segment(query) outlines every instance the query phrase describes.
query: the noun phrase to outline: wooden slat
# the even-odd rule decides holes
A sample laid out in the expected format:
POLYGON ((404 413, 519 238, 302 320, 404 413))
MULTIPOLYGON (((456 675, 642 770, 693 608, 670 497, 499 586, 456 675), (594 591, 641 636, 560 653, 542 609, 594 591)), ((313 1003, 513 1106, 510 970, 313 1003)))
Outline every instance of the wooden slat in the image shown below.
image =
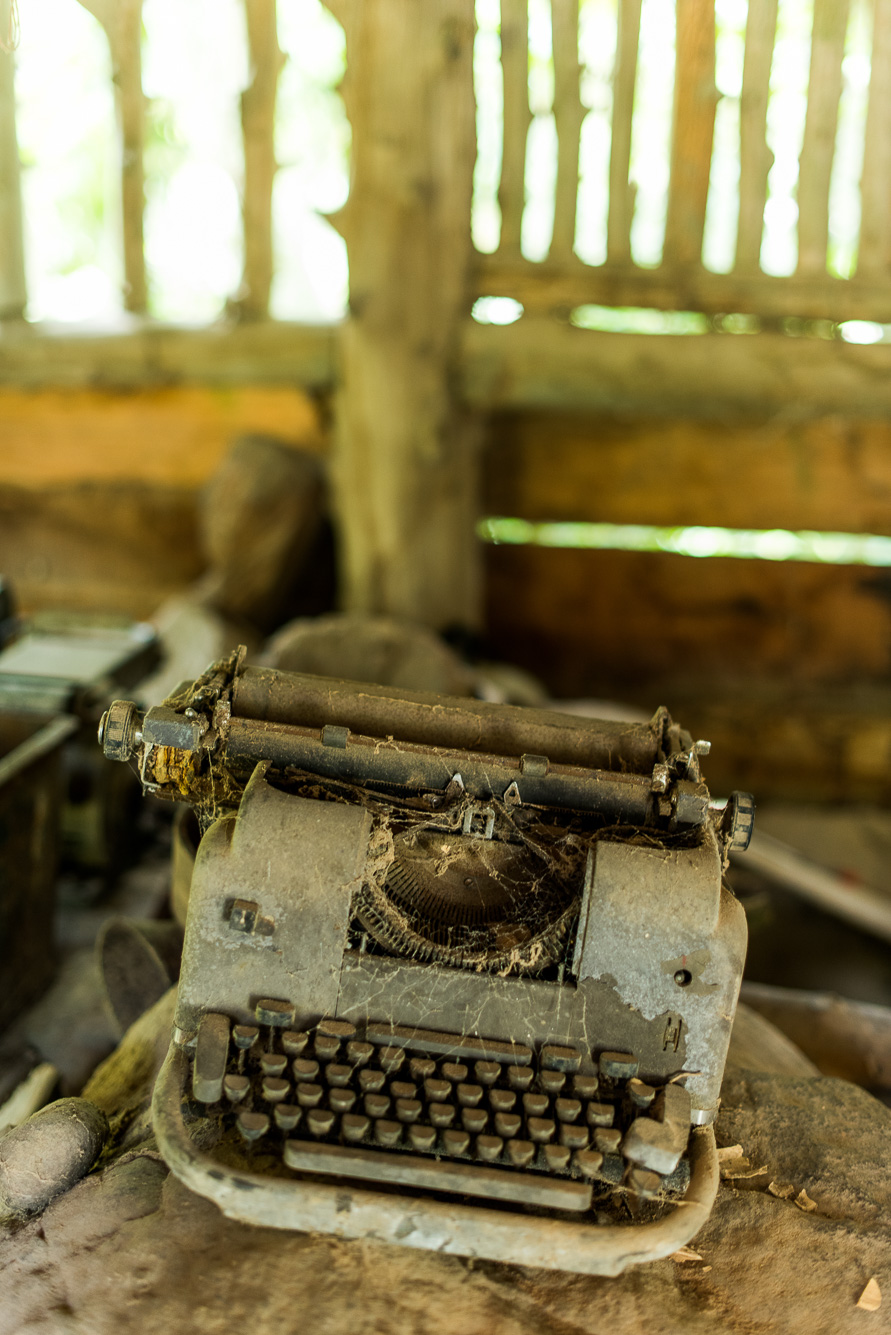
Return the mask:
POLYGON ((885 420, 821 415, 797 423, 775 415, 746 420, 717 417, 709 420, 631 415, 588 415, 529 411, 498 415, 490 422, 488 447, 483 456, 483 501, 485 513, 541 521, 582 521, 667 526, 716 524, 739 529, 778 529, 884 533, 891 523, 891 423, 885 420))
POLYGON ((717 93, 715 85, 715 23, 714 0, 677 0, 677 48, 671 165, 663 263, 693 266, 700 264, 710 174, 717 93))
POLYGON ((509 327, 482 326, 469 320, 464 329, 461 353, 461 379, 465 402, 484 409, 528 407, 688 414, 700 418, 735 413, 756 417, 771 412, 790 413, 790 404, 801 419, 821 413, 856 413, 867 417, 891 413, 891 347, 882 344, 867 346, 766 334, 755 337, 709 334, 682 337, 625 335, 580 330, 551 320, 526 318, 509 327))
MULTIPOLYGON (((23 314, 27 299, 24 263, 23 235, 19 156, 16 131, 14 76, 14 55, 0 47, 0 239, 0 319, 18 318, 23 314)), ((5 41, 10 26, 10 0, 0 0, 0 37, 5 41)))
POLYGON ((780 278, 762 274, 715 274, 698 267, 665 266, 645 271, 633 265, 586 265, 580 262, 534 264, 506 260, 497 255, 477 257, 474 268, 477 294, 509 295, 522 302, 528 312, 563 311, 588 303, 606 306, 652 308, 710 313, 743 312, 768 317, 796 316, 808 319, 848 320, 861 319, 891 322, 891 282, 886 272, 882 282, 859 279, 842 280, 825 274, 801 274, 780 278))
POLYGON ((761 0, 756 4, 750 4, 747 18, 743 78, 740 108, 740 159, 739 214, 736 253, 736 268, 738 272, 756 273, 759 269, 768 176, 774 157, 765 140, 772 59, 776 33, 778 0, 761 0))
POLYGON ((558 154, 553 235, 550 254, 555 259, 571 258, 574 249, 579 178, 579 155, 581 128, 585 113, 579 91, 580 69, 578 51, 579 0, 552 0, 553 50, 555 83, 554 112, 558 142, 558 154))
POLYGON ((804 274, 826 273, 829 230, 829 195, 842 83, 842 64, 850 0, 814 0, 813 31, 807 109, 803 144, 799 170, 798 201, 799 212, 798 233, 799 244, 798 271, 804 274))
POLYGON ((273 274, 272 201, 274 179, 277 168, 274 143, 276 98, 278 78, 285 61, 277 40, 276 0, 245 0, 252 81, 242 94, 241 109, 245 173, 243 199, 244 259, 242 289, 236 304, 241 316, 259 320, 267 315, 273 274))
POLYGON ((880 280, 887 277, 891 263, 891 0, 873 0, 872 62, 865 135, 864 158, 861 180, 861 221, 857 268, 858 275, 871 275, 880 280))
POLYGON ((641 0, 620 0, 618 12, 617 50, 613 86, 607 234, 607 258, 609 263, 631 263, 630 234, 634 208, 634 189, 629 181, 632 125, 640 32, 641 0))
POLYGON ((498 200, 502 215, 500 253, 519 255, 523 212, 525 201, 525 169, 527 136, 531 118, 528 91, 528 23, 527 0, 501 0, 501 35, 503 82, 503 142, 501 175, 498 192, 498 200))

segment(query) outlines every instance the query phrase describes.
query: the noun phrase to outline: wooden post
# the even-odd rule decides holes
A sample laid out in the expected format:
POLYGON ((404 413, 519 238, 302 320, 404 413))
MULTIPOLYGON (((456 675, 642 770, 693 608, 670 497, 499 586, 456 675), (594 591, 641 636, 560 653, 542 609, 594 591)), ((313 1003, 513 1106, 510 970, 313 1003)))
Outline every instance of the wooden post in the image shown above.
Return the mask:
POLYGON ((799 248, 798 273, 826 274, 829 234, 829 196, 838 120, 838 110, 842 87, 842 66, 850 0, 815 0, 807 110, 799 172, 798 195, 799 216, 798 229, 799 248))
POLYGON ((585 110, 580 98, 580 68, 578 54, 579 0, 552 0, 553 48, 555 76, 554 112, 558 139, 558 156, 553 235, 549 258, 571 261, 574 251, 579 173, 580 139, 585 110))
POLYGON ((475 536, 477 476, 475 427, 457 408, 452 389, 461 320, 470 306, 470 208, 476 144, 472 69, 474 0, 334 0, 330 7, 346 26, 348 60, 344 94, 353 129, 351 195, 335 222, 347 241, 350 270, 350 317, 343 329, 333 484, 340 539, 342 598, 345 608, 392 615, 438 627, 475 624, 478 618, 480 554, 475 536))
POLYGON ((503 93, 502 161, 498 197, 502 218, 499 252, 520 257, 522 223, 525 201, 525 177, 527 138, 532 118, 528 93, 529 64, 527 0, 501 0, 501 30, 503 93))
MULTIPOLYGON (((16 132, 14 84, 14 54, 0 47, 0 239, 0 319, 20 318, 23 314, 27 299, 25 278, 19 156, 16 132)), ((10 20, 10 0, 0 0, 0 36, 5 42, 10 20)))
POLYGON ((759 273, 764 211, 767 198, 769 172, 773 163, 773 155, 766 141, 767 114, 771 66, 776 35, 778 0, 763 0, 760 4, 750 6, 747 18, 743 77, 740 112, 740 161, 739 214, 735 267, 739 273, 759 273))
POLYGON ((81 4, 96 18, 105 31, 110 47, 121 140, 122 233, 124 279, 124 307, 135 314, 145 312, 147 301, 143 224, 144 206, 144 100, 141 77, 142 0, 80 0, 81 4))
POLYGON ((629 179, 633 106, 636 81, 640 31, 641 0, 620 0, 618 15, 617 47, 613 83, 613 100, 609 178, 607 245, 608 261, 614 263, 631 263, 630 235, 634 208, 635 193, 629 179))
POLYGON ((677 0, 676 79, 671 164, 663 260, 666 266, 700 266, 711 163, 715 115, 718 95, 715 84, 715 19, 714 0, 677 0))
POLYGON ((277 40, 276 0, 245 0, 251 69, 251 82, 242 95, 241 112, 245 165, 243 198, 244 266, 241 292, 234 305, 244 318, 261 319, 267 315, 273 274, 272 195, 276 169, 274 138, 276 101, 278 78, 285 61, 277 40))

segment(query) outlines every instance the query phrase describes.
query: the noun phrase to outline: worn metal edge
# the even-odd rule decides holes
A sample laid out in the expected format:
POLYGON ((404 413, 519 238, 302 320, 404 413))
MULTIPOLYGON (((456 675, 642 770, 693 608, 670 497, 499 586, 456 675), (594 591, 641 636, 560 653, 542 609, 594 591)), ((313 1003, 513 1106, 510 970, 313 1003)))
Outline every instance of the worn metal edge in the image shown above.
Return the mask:
POLYGON ((362 1238, 448 1254, 602 1276, 617 1276, 632 1265, 665 1258, 690 1241, 707 1220, 717 1193, 719 1175, 714 1133, 710 1126, 693 1132, 691 1151, 691 1183, 686 1195, 671 1214, 654 1223, 611 1226, 577 1223, 429 1199, 400 1196, 309 1180, 277 1180, 225 1167, 193 1143, 183 1121, 182 1106, 188 1068, 187 1056, 172 1043, 155 1085, 152 1105, 154 1126, 161 1153, 174 1175, 194 1192, 214 1202, 227 1217, 264 1227, 325 1232, 345 1238, 362 1238))

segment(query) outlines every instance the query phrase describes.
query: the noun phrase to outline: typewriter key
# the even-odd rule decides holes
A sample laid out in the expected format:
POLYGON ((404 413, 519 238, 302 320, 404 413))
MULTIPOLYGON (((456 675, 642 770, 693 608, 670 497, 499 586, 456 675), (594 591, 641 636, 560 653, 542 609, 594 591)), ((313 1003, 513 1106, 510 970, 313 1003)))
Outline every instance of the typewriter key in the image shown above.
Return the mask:
POLYGON ((563 1145, 547 1144, 542 1149, 543 1162, 547 1171, 555 1173, 564 1172, 568 1169, 570 1157, 570 1149, 563 1145))
POLYGON ((587 1103, 586 1112, 586 1119, 589 1125, 593 1126, 608 1127, 613 1123, 614 1111, 613 1105, 600 1102, 592 1102, 587 1103))
POLYGON ((484 1135, 477 1135, 476 1144, 477 1157, 484 1162, 492 1162, 498 1159, 502 1152, 504 1143, 500 1136, 484 1135))
POLYGON ((390 1099, 386 1095, 378 1094, 368 1094, 364 1100, 364 1108, 368 1116, 375 1119, 384 1117, 388 1111, 390 1106, 390 1099))
POLYGON ((269 1127, 269 1118, 264 1114, 246 1111, 240 1113, 236 1120, 239 1131, 244 1138, 249 1141, 255 1141, 265 1134, 269 1127))
POLYGON ((461 1111, 461 1118, 464 1129, 473 1134, 477 1134, 483 1131, 486 1125, 488 1118, 488 1113, 484 1108, 463 1107, 461 1111))
POLYGON ((504 1113, 509 1112, 514 1108, 516 1101, 516 1093, 511 1090, 492 1089, 489 1094, 489 1102, 493 1111, 497 1113, 504 1113))
POLYGON ((430 1101, 437 1102, 441 1102, 450 1097, 452 1086, 448 1081, 428 1078, 424 1080, 424 1087, 425 1097, 430 1101))
POLYGON ((281 1102, 286 1098, 290 1090, 290 1086, 289 1082, 273 1077, 265 1077, 262 1082, 262 1089, 263 1097, 267 1100, 274 1103, 281 1102))
POLYGON ((630 1102, 637 1108, 646 1108, 652 1103, 656 1093, 655 1088, 636 1077, 632 1077, 627 1083, 627 1092, 630 1102))
POLYGON ((296 1085, 296 1096, 298 1104, 304 1108, 316 1108, 322 1099, 324 1091, 321 1086, 308 1082, 302 1082, 296 1085))
POLYGON ((353 1041, 346 1044, 346 1057, 348 1062, 355 1067, 364 1066, 371 1058, 374 1052, 374 1048, 371 1044, 363 1042, 353 1041))
POLYGON ((269 1076, 280 1077, 283 1073, 287 1065, 287 1057, 278 1053, 263 1052, 260 1057, 260 1062, 261 1070, 264 1076, 269 1076))
POLYGON ((237 1048, 244 1050, 251 1048, 256 1041, 259 1033, 258 1028, 253 1026, 236 1025, 233 1029, 233 1039, 237 1048))
POLYGON ((531 1140, 536 1143, 547 1143, 553 1139, 556 1129, 554 1121, 548 1118, 533 1117, 527 1118, 527 1131, 531 1140))
POLYGON ((412 1123, 417 1121, 421 1114, 422 1110, 422 1105, 419 1101, 409 1098, 396 1098, 395 1111, 397 1119, 403 1123, 412 1123))
POLYGON ((457 1099, 459 1104, 463 1107, 474 1107, 478 1106, 482 1099, 483 1091, 481 1085, 460 1083, 457 1087, 457 1099))
POLYGON ((622 1134, 619 1129, 611 1128, 595 1127, 593 1134, 593 1139, 596 1148, 605 1155, 617 1154, 622 1140, 622 1134))
POLYGON ((434 1060, 421 1058, 412 1058, 409 1063, 410 1071, 412 1078, 419 1081, 435 1076, 436 1064, 434 1060))
POLYGON ((400 1141, 402 1133, 402 1126, 398 1121, 378 1120, 375 1123, 375 1137, 379 1144, 386 1147, 396 1146, 400 1141))
POLYGON ((339 1088, 335 1087, 329 1091, 328 1101, 330 1106, 336 1113, 341 1114, 350 1113, 356 1101, 356 1094, 350 1089, 339 1088))
POLYGON ((521 1127, 521 1119, 518 1115, 510 1113, 498 1113, 495 1118, 495 1129, 498 1135, 506 1140, 509 1140, 517 1136, 521 1127))
POLYGON ((490 1086, 494 1084, 500 1076, 502 1068, 498 1062, 490 1061, 477 1061, 474 1066, 474 1072, 476 1079, 481 1085, 490 1086))
POLYGON ((302 1110, 297 1106, 283 1103, 277 1105, 274 1110, 274 1118, 277 1125, 280 1129, 287 1131, 293 1130, 299 1122, 302 1116, 302 1110))
POLYGON ((555 1107, 556 1114, 559 1120, 564 1123, 576 1122, 581 1114, 581 1102, 575 1099, 570 1099, 560 1098, 556 1100, 555 1107))
POLYGON ((408 1131, 409 1140, 413 1149, 420 1151, 429 1152, 433 1150, 436 1142, 436 1129, 430 1126, 421 1124, 414 1124, 409 1126, 408 1131))
POLYGON ((539 1078, 540 1086, 545 1093, 551 1096, 559 1095, 562 1091, 566 1081, 566 1076, 563 1072, 551 1070, 541 1070, 539 1078))
POLYGON ((321 1019, 316 1027, 317 1034, 342 1040, 353 1040, 356 1035, 356 1026, 348 1021, 338 1020, 330 1017, 321 1019))
POLYGON ((450 1127, 455 1117, 455 1108, 451 1105, 439 1102, 432 1102, 428 1108, 428 1113, 430 1120, 434 1127, 441 1128, 450 1127))
POLYGON ((579 1051, 571 1047, 565 1047, 554 1045, 544 1045, 541 1050, 541 1064, 543 1069, 553 1071, 573 1074, 578 1071, 581 1059, 579 1051))
POLYGON ((328 1108, 314 1108, 308 1112, 306 1122, 307 1128, 313 1136, 319 1137, 329 1134, 333 1128, 335 1120, 335 1114, 328 1108))
POLYGON ((589 1142, 589 1132, 587 1126, 570 1123, 562 1123, 560 1129, 560 1144, 571 1149, 586 1149, 589 1142))
POLYGON ((306 1032, 287 1030, 281 1034, 281 1044, 284 1051, 290 1056, 301 1056, 307 1045, 309 1040, 309 1036, 306 1032))
POLYGON ((286 1027, 294 1022, 294 1007, 283 1001, 268 999, 264 999, 257 1002, 255 1009, 255 1015, 260 1024, 272 1027, 286 1027))
POLYGON ((441 1142, 444 1153, 458 1156, 466 1154, 470 1145, 470 1136, 465 1130, 450 1129, 442 1132, 441 1142))
POLYGON ((359 1071, 359 1087, 363 1093, 378 1093, 385 1085, 386 1077, 384 1072, 376 1068, 364 1068, 359 1071))
POLYGON ((383 1069, 389 1074, 395 1073, 402 1065, 405 1059, 405 1054, 403 1049, 396 1047, 390 1046, 381 1048, 378 1053, 378 1058, 383 1069))
POLYGON ((223 1091, 227 1099, 233 1103, 238 1103, 244 1099, 250 1087, 248 1078, 237 1074, 226 1074, 223 1080, 223 1091))
POLYGON ((583 1100, 593 1099, 598 1092, 599 1082, 597 1076, 584 1075, 586 1076, 576 1075, 573 1079, 572 1086, 573 1092, 576 1097, 583 1100))
POLYGON ((600 1054, 599 1063, 600 1075, 612 1080, 627 1080, 638 1075, 639 1067, 639 1061, 633 1054, 614 1052, 604 1052, 600 1054))
POLYGON ((369 1118, 360 1114, 347 1114, 342 1117, 341 1126, 344 1139, 350 1143, 356 1143, 362 1140, 368 1133, 371 1124, 369 1118))
POLYGON ((454 1083, 466 1081, 468 1073, 468 1069, 465 1065, 448 1062, 444 1062, 441 1067, 441 1074, 444 1079, 454 1083))
POLYGON ((631 1169, 626 1179, 626 1184, 631 1191, 642 1199, 652 1199, 658 1196, 662 1188, 662 1180, 657 1173, 638 1167, 631 1169))
POLYGON ((331 1062, 336 1057, 340 1047, 340 1041, 337 1037, 323 1034, 317 1034, 314 1041, 314 1051, 319 1060, 323 1062, 331 1062))
POLYGON ((524 1094, 522 1102, 526 1117, 534 1117, 541 1118, 546 1114, 548 1107, 548 1100, 546 1096, 541 1094, 524 1094))
POLYGON ((341 1088, 348 1086, 351 1080, 353 1073, 352 1067, 342 1064, 336 1064, 332 1063, 326 1067, 325 1074, 325 1078, 330 1086, 341 1088))
POLYGON ((292 1063, 292 1070, 295 1081, 299 1082, 308 1081, 315 1081, 319 1073, 319 1064, 314 1060, 302 1058, 295 1058, 292 1063))
POLYGON ((390 1085, 390 1092, 392 1096, 397 1099, 415 1099, 417 1094, 417 1088, 413 1083, 400 1081, 393 1081, 390 1085))
POLYGON ((507 1153, 511 1164, 515 1167, 527 1167, 532 1161, 535 1155, 535 1145, 530 1141, 512 1139, 507 1142, 507 1153))
POLYGON ((512 1089, 519 1090, 528 1090, 533 1080, 535 1073, 532 1067, 511 1066, 508 1070, 508 1081, 512 1089))
POLYGON ((585 1177, 594 1178, 600 1175, 603 1162, 603 1154, 597 1151, 587 1150, 578 1150, 573 1154, 572 1161, 574 1167, 585 1177))

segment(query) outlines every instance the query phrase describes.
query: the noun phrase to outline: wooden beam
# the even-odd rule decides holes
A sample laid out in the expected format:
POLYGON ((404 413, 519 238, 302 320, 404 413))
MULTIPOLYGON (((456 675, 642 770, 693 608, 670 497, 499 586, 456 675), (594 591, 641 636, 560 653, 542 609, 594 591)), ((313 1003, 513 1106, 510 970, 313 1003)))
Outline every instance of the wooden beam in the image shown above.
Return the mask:
POLYGON ((630 160, 634 102, 640 33, 641 0, 620 0, 618 12, 617 50, 613 84, 607 237, 607 257, 609 263, 631 264, 630 234, 633 217, 635 191, 630 182, 630 160))
POLYGON ((122 240, 124 277, 124 308, 138 314, 144 313, 147 305, 147 286, 144 253, 144 179, 145 101, 142 88, 141 68, 142 0, 78 0, 104 28, 110 48, 119 124, 121 151, 122 240))
POLYGON ((711 163, 715 113, 718 95, 715 84, 715 23, 714 0, 677 0, 676 70, 671 165, 663 260, 667 265, 694 266, 701 264, 702 245, 711 163))
POLYGON ((861 177, 861 222, 857 266, 857 275, 887 282, 891 268, 891 0, 873 0, 872 61, 866 124, 863 167, 861 177))
POLYGON ((267 315, 273 274, 272 197, 277 164, 275 157, 275 114, 278 78, 286 60, 278 45, 276 0, 245 0, 251 71, 251 80, 241 97, 241 111, 244 157, 243 219, 244 241, 244 264, 241 291, 233 304, 241 316, 250 319, 262 319, 267 315))
MULTIPOLYGON (((27 299, 25 276, 19 154, 16 131, 14 78, 15 62, 13 52, 0 45, 0 239, 0 320, 18 318, 23 315, 27 299)), ((0 0, 0 36, 5 41, 10 25, 11 0, 0 0)))
POLYGON ((556 259, 571 258, 574 250, 579 179, 579 159, 581 128, 586 113, 580 98, 580 71, 578 45, 579 0, 552 0, 553 49, 555 81, 554 112, 558 143, 558 154, 553 233, 550 255, 556 259))
POLYGON ((804 274, 826 274, 829 233, 829 195, 842 83, 842 66, 850 0, 814 0, 813 27, 807 109, 798 183, 799 237, 798 272, 804 274))
POLYGON ((501 218, 500 253, 519 256, 523 213, 525 204, 525 173, 527 136, 531 118, 528 91, 528 23, 527 0, 501 0, 501 60, 503 76, 503 119, 502 162, 498 196, 501 218))
POLYGON ((772 60, 776 34, 778 0, 763 0, 749 6, 746 27, 743 79, 740 108, 740 160, 739 215, 736 250, 736 270, 741 273, 757 273, 760 269, 760 256, 769 172, 773 163, 773 155, 766 142, 767 113, 772 60))
POLYGON ((364 0, 346 29, 349 78, 343 91, 353 130, 351 195, 338 221, 349 247, 351 317, 342 330, 333 493, 340 532, 344 604, 350 609, 387 614, 438 626, 475 624, 479 605, 478 553, 473 538, 476 503, 475 430, 452 399, 459 325, 470 306, 470 207, 476 146, 472 62, 475 24, 473 0, 364 0))
POLYGON ((649 271, 633 265, 588 265, 576 260, 558 264, 548 261, 538 264, 505 260, 497 253, 492 256, 477 256, 474 263, 474 287, 477 294, 507 295, 518 299, 529 312, 554 312, 561 315, 583 304, 693 311, 709 314, 746 313, 766 317, 891 322, 891 276, 886 272, 879 282, 868 278, 840 279, 824 274, 800 274, 780 278, 764 274, 716 274, 695 266, 665 265, 649 271))

